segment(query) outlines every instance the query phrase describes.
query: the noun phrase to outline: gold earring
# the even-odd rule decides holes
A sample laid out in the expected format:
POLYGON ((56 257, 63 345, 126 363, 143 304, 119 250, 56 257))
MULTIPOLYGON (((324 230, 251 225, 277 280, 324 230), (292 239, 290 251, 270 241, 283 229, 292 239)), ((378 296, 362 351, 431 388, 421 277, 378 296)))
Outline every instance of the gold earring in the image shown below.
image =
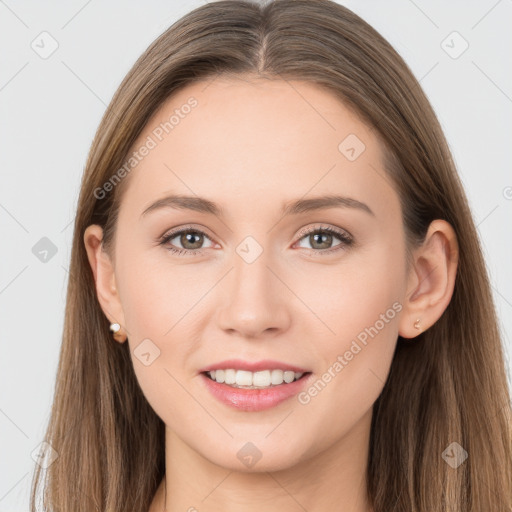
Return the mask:
POLYGON ((421 330, 419 323, 420 325, 420 319, 417 319, 414 324, 414 328, 418 330, 421 330))
POLYGON ((120 342, 124 342, 127 338, 126 334, 122 333, 120 324, 117 323, 113 323, 110 325, 110 329, 113 333, 113 337, 116 341, 120 342))

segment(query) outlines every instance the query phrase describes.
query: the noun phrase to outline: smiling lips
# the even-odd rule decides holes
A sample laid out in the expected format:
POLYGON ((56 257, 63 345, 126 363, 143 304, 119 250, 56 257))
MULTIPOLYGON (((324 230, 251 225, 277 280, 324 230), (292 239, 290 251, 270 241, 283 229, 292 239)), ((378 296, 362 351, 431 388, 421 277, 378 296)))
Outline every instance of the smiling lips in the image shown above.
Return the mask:
POLYGON ((274 360, 265 360, 252 362, 235 359, 223 361, 209 366, 199 371, 206 374, 217 383, 223 383, 230 386, 242 388, 265 388, 280 385, 284 383, 290 383, 301 378, 303 374, 308 372, 306 369, 274 360))
POLYGON ((253 363, 239 360, 231 360, 215 364, 201 370, 202 380, 210 392, 224 404, 246 411, 259 411, 273 407, 298 393, 311 373, 302 368, 277 361, 262 361, 253 363))

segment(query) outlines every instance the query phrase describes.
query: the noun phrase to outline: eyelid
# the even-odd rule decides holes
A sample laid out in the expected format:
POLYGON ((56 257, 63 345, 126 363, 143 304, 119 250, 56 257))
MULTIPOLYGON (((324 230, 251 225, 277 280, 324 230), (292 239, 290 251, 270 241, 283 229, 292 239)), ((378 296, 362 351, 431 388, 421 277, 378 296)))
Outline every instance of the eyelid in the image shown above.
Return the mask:
POLYGON ((213 237, 210 233, 208 229, 203 226, 192 224, 189 224, 181 226, 165 231, 164 233, 159 239, 169 238, 170 236, 179 234, 184 231, 196 231, 201 234, 203 234, 209 238, 213 243, 213 237))
POLYGON ((319 231, 326 231, 336 235, 340 237, 352 240, 353 238, 351 234, 347 231, 345 229, 334 227, 327 225, 322 225, 318 226, 309 226, 300 230, 297 236, 299 240, 305 236, 312 233, 319 231))

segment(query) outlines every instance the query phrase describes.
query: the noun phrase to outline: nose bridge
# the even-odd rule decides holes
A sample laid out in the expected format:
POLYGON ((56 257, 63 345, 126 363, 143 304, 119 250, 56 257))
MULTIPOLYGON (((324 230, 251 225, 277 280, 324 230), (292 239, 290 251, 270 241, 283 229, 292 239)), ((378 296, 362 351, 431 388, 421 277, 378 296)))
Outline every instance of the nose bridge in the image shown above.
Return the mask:
POLYGON ((286 309, 287 298, 285 297, 286 289, 273 274, 270 268, 278 267, 272 256, 273 252, 262 243, 258 242, 255 237, 247 236, 234 250, 232 260, 232 271, 229 278, 228 292, 224 301, 221 314, 221 326, 225 329, 238 331, 243 336, 255 336, 269 329, 274 330, 283 328, 289 319, 286 309))
POLYGON ((236 247, 233 257, 233 264, 234 268, 233 277, 233 281, 234 293, 238 294, 247 292, 249 295, 253 293, 261 293, 270 297, 270 279, 271 273, 268 268, 272 263, 271 251, 260 244, 252 237, 248 237, 236 247))

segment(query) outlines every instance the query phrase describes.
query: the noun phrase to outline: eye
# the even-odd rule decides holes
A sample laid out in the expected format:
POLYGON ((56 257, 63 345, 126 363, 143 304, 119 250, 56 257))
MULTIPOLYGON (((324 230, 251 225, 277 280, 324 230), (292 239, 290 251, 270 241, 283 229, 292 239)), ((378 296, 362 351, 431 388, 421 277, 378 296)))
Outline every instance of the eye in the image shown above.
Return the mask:
POLYGON ((323 226, 307 228, 300 233, 301 238, 298 243, 300 243, 303 239, 310 244, 311 250, 316 253, 321 254, 331 253, 338 250, 348 247, 353 244, 353 239, 349 234, 343 231, 332 228, 328 226, 322 227, 323 226), (333 246, 333 239, 337 239, 341 242, 333 246))
POLYGON ((198 229, 187 227, 166 234, 161 238, 160 245, 166 245, 168 250, 174 253, 182 255, 183 254, 188 254, 197 255, 202 253, 203 245, 205 239, 211 241, 211 239, 202 231, 198 229), (176 244, 180 244, 181 246, 176 247, 176 244), (176 240, 176 242, 171 243, 171 242, 176 240))
MULTIPOLYGON (((180 255, 199 255, 203 253, 203 249, 213 246, 213 243, 206 233, 196 228, 186 227, 165 234, 160 240, 160 244, 165 246, 170 252, 180 255), (208 247, 203 247, 205 240, 211 241, 208 247)), ((313 253, 320 254, 329 254, 335 251, 351 246, 353 243, 353 239, 347 232, 335 229, 329 226, 321 227, 311 227, 301 231, 298 245, 304 239, 310 243, 310 249, 313 253), (341 242, 332 246, 334 239, 338 239, 341 242)))

